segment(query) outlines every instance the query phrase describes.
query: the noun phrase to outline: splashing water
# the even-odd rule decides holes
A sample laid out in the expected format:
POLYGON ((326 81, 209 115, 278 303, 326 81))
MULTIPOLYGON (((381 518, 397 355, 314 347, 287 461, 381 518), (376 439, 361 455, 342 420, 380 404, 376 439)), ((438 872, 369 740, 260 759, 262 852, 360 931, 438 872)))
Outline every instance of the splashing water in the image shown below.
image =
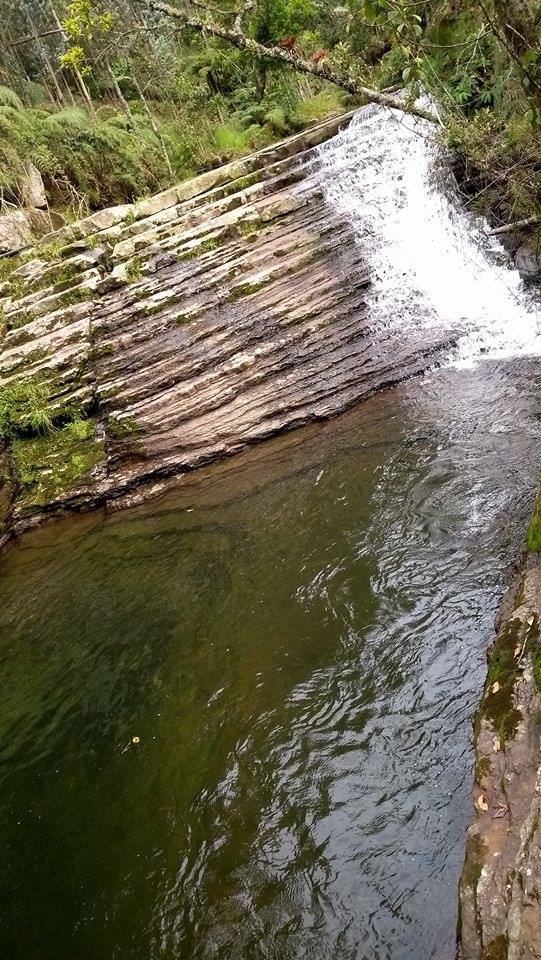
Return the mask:
POLYGON ((530 297, 517 271, 510 267, 503 245, 488 235, 487 224, 473 219, 460 209, 451 187, 449 170, 445 171, 432 124, 371 105, 359 112, 345 131, 319 148, 314 171, 329 204, 352 222, 372 266, 374 298, 372 312, 376 326, 399 322, 409 330, 439 323, 458 331, 458 343, 450 362, 456 366, 472 366, 482 357, 500 358, 539 353, 541 346, 541 321, 539 305, 530 297))

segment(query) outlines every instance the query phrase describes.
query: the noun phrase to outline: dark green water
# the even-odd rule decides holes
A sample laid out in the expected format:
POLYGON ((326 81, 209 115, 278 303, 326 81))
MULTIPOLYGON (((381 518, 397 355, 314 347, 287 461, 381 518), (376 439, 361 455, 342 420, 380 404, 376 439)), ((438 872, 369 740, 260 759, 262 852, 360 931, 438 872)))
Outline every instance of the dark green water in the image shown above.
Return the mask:
POLYGON ((26 537, 3 556, 0 571, 0 841, 0 955, 7 960, 197 960, 450 959, 454 952, 457 880, 462 861, 472 779, 471 716, 480 694, 495 612, 520 548, 539 463, 539 362, 524 361, 435 374, 375 398, 338 421, 286 437, 192 480, 176 496, 121 515, 53 526, 26 537))

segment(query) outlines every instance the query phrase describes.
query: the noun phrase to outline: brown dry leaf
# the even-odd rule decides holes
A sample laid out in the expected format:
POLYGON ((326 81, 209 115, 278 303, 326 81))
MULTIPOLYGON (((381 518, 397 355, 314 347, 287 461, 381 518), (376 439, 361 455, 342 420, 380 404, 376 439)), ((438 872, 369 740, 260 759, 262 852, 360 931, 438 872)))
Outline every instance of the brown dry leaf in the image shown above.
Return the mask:
POLYGON ((507 813, 509 808, 506 804, 500 803, 497 808, 493 815, 493 819, 503 818, 507 813))
POLYGON ((494 694, 498 692, 500 688, 500 685, 498 681, 496 681, 492 686, 492 693, 494 694))
POLYGON ((514 657, 515 659, 520 656, 521 650, 521 646, 522 645, 518 644, 515 649, 514 652, 514 657))
POLYGON ((477 799, 476 803, 479 809, 486 812, 489 808, 488 802, 486 800, 483 794, 480 794, 478 798, 477 799))
POLYGON ((493 747, 492 745, 493 752, 499 752, 501 749, 501 742, 499 738, 494 736, 493 741, 493 747))

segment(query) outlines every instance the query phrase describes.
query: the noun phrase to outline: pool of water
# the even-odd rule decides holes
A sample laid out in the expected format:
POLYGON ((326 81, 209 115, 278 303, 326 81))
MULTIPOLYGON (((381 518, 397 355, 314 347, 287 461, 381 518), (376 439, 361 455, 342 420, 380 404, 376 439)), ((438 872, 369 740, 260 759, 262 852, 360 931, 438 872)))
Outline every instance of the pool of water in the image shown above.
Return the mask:
POLYGON ((454 955, 457 883, 471 809, 472 755, 471 717, 480 695, 497 606, 518 558, 537 479, 541 361, 526 359, 482 363, 474 369, 445 369, 382 394, 334 422, 297 432, 187 479, 174 495, 118 515, 73 520, 31 533, 5 551, 0 564, 0 955, 27 960, 309 960, 450 960, 454 955))

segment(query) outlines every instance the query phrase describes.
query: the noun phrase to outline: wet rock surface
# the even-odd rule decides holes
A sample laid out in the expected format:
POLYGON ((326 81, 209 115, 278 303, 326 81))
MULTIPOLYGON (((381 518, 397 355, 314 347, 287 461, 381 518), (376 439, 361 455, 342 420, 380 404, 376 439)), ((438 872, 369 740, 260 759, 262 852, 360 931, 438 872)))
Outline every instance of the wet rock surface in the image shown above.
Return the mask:
POLYGON ((20 249, 33 243, 36 239, 44 237, 55 227, 55 221, 64 219, 58 215, 54 215, 42 209, 33 208, 29 209, 18 209, 0 216, 0 255, 7 254, 16 254, 20 249))
POLYGON ((4 537, 61 510, 128 504, 160 490, 173 477, 277 433, 338 412, 381 388, 424 370, 451 339, 441 327, 412 341, 391 318, 375 332, 370 322, 370 274, 365 255, 346 220, 329 210, 311 173, 314 148, 349 122, 349 117, 336 118, 273 147, 137 203, 110 208, 50 234, 40 246, 11 259, 0 288, 3 329, 0 363, 1 388, 9 394, 22 381, 45 391, 47 415, 56 428, 51 434, 30 436, 26 421, 9 447, 9 472, 4 471, 4 503, 4 537))
POLYGON ((531 960, 541 957, 541 645, 539 630, 541 610, 541 562, 537 556, 529 559, 514 595, 506 600, 496 642, 489 654, 489 671, 476 731, 475 820, 468 833, 466 861, 460 884, 460 920, 461 956, 464 960, 531 960))
POLYGON ((538 280, 541 276, 541 247, 538 241, 533 240, 530 242, 522 243, 516 252, 515 259, 515 263, 518 271, 523 279, 533 281, 538 280))

